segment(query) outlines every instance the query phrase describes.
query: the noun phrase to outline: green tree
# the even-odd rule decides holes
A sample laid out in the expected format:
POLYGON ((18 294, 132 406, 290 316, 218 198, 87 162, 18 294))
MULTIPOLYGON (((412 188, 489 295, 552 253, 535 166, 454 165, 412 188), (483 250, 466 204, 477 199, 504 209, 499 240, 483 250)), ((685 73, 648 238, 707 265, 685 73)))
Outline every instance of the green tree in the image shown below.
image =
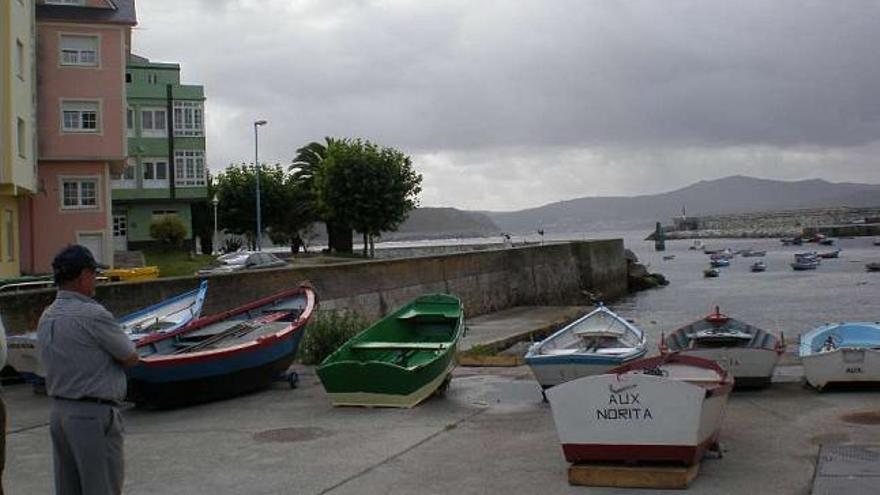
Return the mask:
POLYGON ((315 221, 320 220, 325 223, 328 239, 328 247, 331 252, 344 253, 352 253, 352 227, 347 224, 345 219, 337 217, 327 203, 321 200, 319 192, 318 180, 322 176, 328 149, 338 141, 333 138, 326 137, 324 143, 312 142, 303 147, 299 148, 290 168, 291 174, 291 181, 297 190, 298 197, 303 201, 301 203, 311 209, 307 212, 315 221))
POLYGON ((150 236, 159 242, 163 245, 177 248, 181 247, 186 236, 186 228, 182 220, 177 215, 167 215, 159 219, 152 222, 149 229, 150 236))
POLYGON ((405 220, 409 212, 418 205, 417 197, 421 190, 422 176, 413 170, 410 158, 396 149, 379 146, 366 140, 343 140, 328 141, 322 167, 316 171, 314 179, 317 200, 320 210, 326 214, 329 220, 344 223, 362 234, 364 242, 364 256, 373 255, 374 239, 384 231, 394 231, 405 220))
MULTIPOLYGON (((237 166, 231 165, 215 177, 214 187, 219 200, 218 214, 219 222, 223 229, 246 237, 251 248, 256 247, 256 174, 255 167, 245 164, 237 166)), ((260 166, 261 207, 264 230, 273 235, 272 239, 290 239, 283 234, 287 228, 283 220, 285 215, 289 213, 291 196, 286 172, 282 166, 278 164, 272 166, 260 166)))

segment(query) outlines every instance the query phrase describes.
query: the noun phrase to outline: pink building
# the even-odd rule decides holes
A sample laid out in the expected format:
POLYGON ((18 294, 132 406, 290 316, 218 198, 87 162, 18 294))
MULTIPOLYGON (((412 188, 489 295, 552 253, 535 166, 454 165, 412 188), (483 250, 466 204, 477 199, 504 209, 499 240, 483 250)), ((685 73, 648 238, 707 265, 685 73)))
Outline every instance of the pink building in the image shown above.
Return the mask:
POLYGON ((136 23, 134 0, 40 0, 36 8, 37 56, 38 189, 25 203, 22 213, 22 273, 51 273, 51 261, 57 251, 67 244, 78 243, 87 246, 99 260, 111 265, 113 260, 110 173, 122 173, 127 157, 127 138, 125 132, 126 102, 125 85, 126 61, 130 52, 131 29, 136 23))

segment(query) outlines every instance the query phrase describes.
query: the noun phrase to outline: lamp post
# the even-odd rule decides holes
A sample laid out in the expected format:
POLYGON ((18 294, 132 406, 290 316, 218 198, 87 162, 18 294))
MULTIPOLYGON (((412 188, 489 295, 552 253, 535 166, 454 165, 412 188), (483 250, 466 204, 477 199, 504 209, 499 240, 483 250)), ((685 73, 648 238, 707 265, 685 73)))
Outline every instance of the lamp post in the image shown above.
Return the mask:
POLYGON ((213 206, 214 210, 214 233, 212 245, 212 254, 217 255, 220 252, 218 244, 219 242, 218 231, 218 209, 219 199, 216 192, 211 202, 213 206))
POLYGON ((255 152, 256 189, 256 250, 261 251, 261 236, 262 232, 261 217, 260 175, 260 167, 258 159, 258 131, 259 127, 267 124, 267 120, 258 120, 254 122, 255 152))

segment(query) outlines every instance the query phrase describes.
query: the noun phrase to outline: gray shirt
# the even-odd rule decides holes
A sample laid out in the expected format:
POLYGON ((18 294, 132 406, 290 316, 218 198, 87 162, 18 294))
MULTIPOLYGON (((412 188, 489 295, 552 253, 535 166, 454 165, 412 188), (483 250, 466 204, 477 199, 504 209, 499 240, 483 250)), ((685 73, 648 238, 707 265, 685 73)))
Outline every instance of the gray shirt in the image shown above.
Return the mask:
POLYGON ((93 299, 71 291, 59 290, 55 300, 42 314, 37 331, 42 360, 46 373, 46 383, 47 395, 72 399, 87 397, 123 401, 126 394, 126 376, 121 361, 129 357, 136 349, 111 313, 93 299))

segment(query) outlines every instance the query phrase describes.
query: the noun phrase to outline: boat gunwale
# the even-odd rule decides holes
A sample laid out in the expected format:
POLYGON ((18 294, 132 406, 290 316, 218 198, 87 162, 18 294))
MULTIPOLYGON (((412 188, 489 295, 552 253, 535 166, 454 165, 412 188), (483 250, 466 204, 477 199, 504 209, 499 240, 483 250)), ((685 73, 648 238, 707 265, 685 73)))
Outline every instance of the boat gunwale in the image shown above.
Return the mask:
MULTIPOLYGON (((146 356, 141 358, 137 366, 154 367, 167 367, 213 360, 223 359, 230 355, 245 351, 262 349, 288 337, 297 331, 303 329, 313 313, 316 303, 316 296, 314 290, 307 286, 299 286, 266 297, 226 312, 198 319, 176 332, 160 335, 161 338, 138 342, 138 346, 146 345, 150 343, 174 337, 185 332, 189 332, 270 303, 279 299, 287 298, 300 293, 306 298, 306 304, 296 321, 290 322, 285 328, 269 334, 262 335, 257 338, 237 345, 182 354, 163 354, 146 356)), ((252 320, 258 320, 262 323, 268 323, 284 317, 290 311, 278 311, 252 320)))
POLYGON ((162 307, 173 304, 190 297, 194 297, 194 304, 200 299, 204 301, 207 292, 208 280, 201 280, 199 286, 195 289, 177 295, 165 300, 142 309, 126 315, 119 321, 120 325, 125 325, 128 321, 133 320, 156 310, 162 307))
MULTIPOLYGON (((572 321, 543 340, 532 345, 527 351, 524 357, 525 359, 556 356, 540 353, 541 349, 547 344, 564 334, 571 331, 573 327, 601 312, 608 314, 613 318, 623 323, 625 327, 634 332, 639 338, 639 342, 631 347, 634 349, 640 349, 644 348, 647 352, 647 339, 643 331, 604 305, 600 303, 596 308, 584 315, 572 321)), ((597 356, 601 355, 590 353, 579 353, 580 355, 597 356)))

